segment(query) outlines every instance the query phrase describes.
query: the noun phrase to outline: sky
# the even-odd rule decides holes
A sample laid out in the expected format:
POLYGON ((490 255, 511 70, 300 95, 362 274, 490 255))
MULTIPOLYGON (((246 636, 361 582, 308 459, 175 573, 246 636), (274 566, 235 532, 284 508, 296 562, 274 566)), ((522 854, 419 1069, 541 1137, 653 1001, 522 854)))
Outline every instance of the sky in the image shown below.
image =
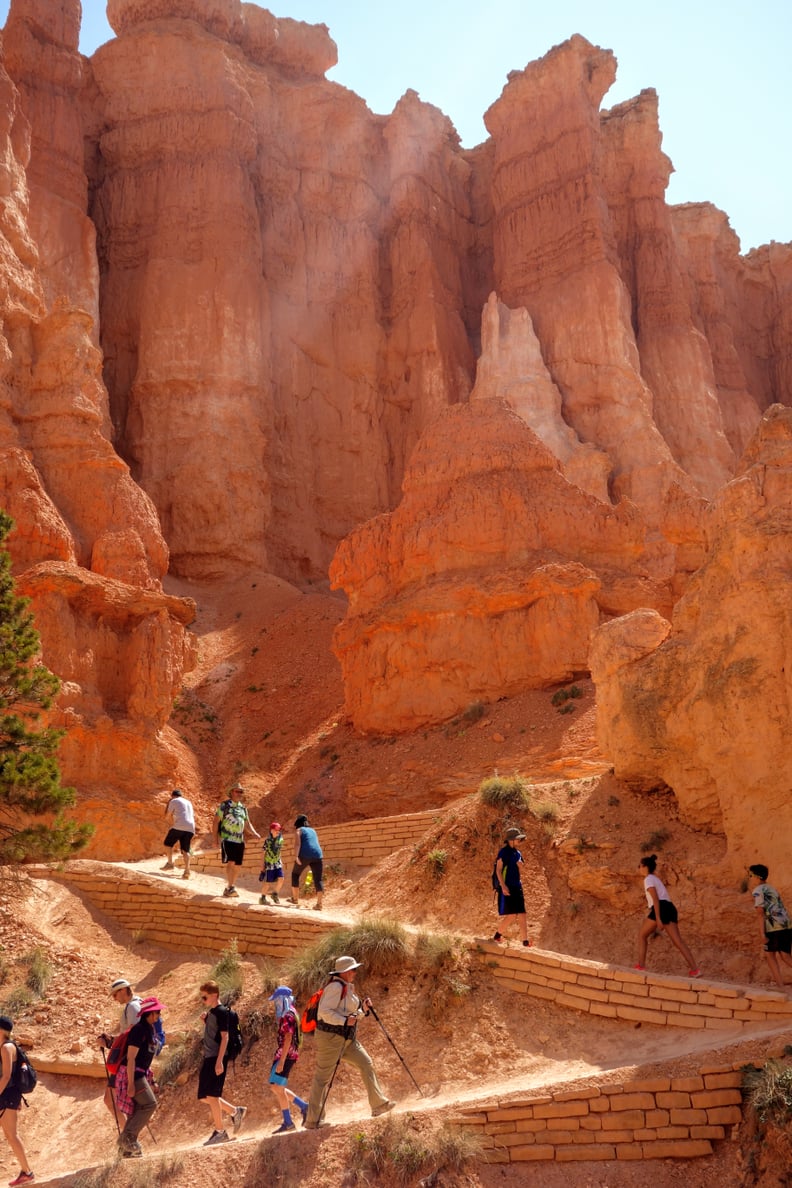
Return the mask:
MULTIPOLYGON (((339 62, 327 76, 361 95, 373 111, 386 115, 409 87, 450 116, 465 146, 471 147, 486 138, 482 115, 498 97, 511 70, 519 70, 577 31, 594 44, 613 50, 619 62, 616 82, 602 102, 606 109, 650 87, 657 89, 664 150, 676 167, 668 189, 668 202, 710 201, 727 213, 744 251, 772 240, 792 242, 792 100, 787 82, 792 54, 792 0, 664 0, 652 6, 629 0, 407 0, 387 4, 372 0, 271 0, 273 14, 327 25, 338 47, 339 62)), ((82 50, 87 55, 113 35, 105 18, 105 0, 83 0, 82 50)), ((9 0, 0 0, 0 24, 5 22, 9 0)))

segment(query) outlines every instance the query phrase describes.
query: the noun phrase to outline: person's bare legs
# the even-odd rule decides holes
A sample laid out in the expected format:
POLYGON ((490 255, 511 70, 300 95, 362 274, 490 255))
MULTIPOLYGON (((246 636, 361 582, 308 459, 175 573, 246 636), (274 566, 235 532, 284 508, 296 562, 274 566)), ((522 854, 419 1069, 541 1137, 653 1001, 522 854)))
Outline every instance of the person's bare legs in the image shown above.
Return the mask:
POLYGON ((696 962, 691 952, 682 938, 676 923, 669 923, 664 926, 672 942, 688 963, 688 967, 691 971, 697 968, 696 962))
POLYGON ((648 938, 657 930, 657 924, 655 920, 647 919, 643 923, 639 936, 639 947, 638 964, 645 966, 646 962, 648 938))
POLYGON ((191 853, 182 851, 182 858, 184 866, 183 878, 189 878, 190 874, 191 853))
POLYGON ((165 870, 174 868, 174 855, 175 845, 166 849, 166 863, 161 869, 165 870))
POLYGON ((17 1126, 18 1110, 6 1109, 3 1113, 0 1122, 5 1137, 12 1151, 20 1164, 22 1171, 29 1173, 31 1170, 24 1147, 17 1133, 17 1126))
POLYGON ((781 968, 778 953, 767 951, 765 954, 773 981, 779 986, 783 986, 784 984, 781 974, 781 968))
POLYGON ((234 1115, 236 1107, 222 1098, 209 1097, 204 1099, 209 1106, 211 1112, 213 1128, 218 1132, 222 1132, 225 1128, 225 1123, 223 1119, 223 1114, 234 1115))

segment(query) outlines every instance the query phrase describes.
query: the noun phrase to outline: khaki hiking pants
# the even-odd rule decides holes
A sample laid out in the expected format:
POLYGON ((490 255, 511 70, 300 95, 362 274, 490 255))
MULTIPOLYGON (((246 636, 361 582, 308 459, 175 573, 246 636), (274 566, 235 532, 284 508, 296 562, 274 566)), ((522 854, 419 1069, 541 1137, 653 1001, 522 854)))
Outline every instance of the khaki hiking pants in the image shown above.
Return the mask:
POLYGON ((369 1104, 372 1110, 386 1103, 388 1099, 380 1087, 371 1058, 354 1035, 347 1038, 317 1029, 315 1033, 315 1068, 305 1126, 316 1126, 324 1117, 325 1091, 331 1080, 340 1055, 341 1061, 351 1064, 358 1069, 367 1092, 369 1104))
POLYGON ((125 1146, 131 1146, 136 1142, 140 1133, 150 1120, 157 1107, 157 1101, 151 1085, 145 1077, 136 1077, 134 1098, 135 1106, 133 1114, 128 1118, 121 1136, 120 1142, 125 1146))

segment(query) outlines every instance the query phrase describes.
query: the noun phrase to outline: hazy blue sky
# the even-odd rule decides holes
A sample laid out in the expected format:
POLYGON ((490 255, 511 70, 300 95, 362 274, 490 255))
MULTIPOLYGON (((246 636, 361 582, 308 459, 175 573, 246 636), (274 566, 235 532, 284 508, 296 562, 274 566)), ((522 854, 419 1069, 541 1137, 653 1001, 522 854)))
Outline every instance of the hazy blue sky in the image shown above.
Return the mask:
MULTIPOLYGON (((653 6, 628 0, 403 0, 393 4, 367 0, 281 0, 270 7, 275 14, 327 25, 338 46, 339 63, 328 76, 360 94, 375 112, 387 114, 408 87, 449 115, 467 147, 484 140, 483 112, 500 94, 509 71, 520 68, 575 32, 614 52, 619 62, 617 81, 603 102, 606 108, 652 86, 658 91, 664 148, 676 167, 668 191, 669 202, 710 200, 727 212, 745 250, 771 240, 792 241, 792 104, 788 82, 792 52, 792 0, 665 0, 653 6)), ((83 0, 83 52, 89 54, 112 34, 105 20, 105 0, 83 0)), ((0 0, 0 23, 5 21, 9 0, 0 0)))

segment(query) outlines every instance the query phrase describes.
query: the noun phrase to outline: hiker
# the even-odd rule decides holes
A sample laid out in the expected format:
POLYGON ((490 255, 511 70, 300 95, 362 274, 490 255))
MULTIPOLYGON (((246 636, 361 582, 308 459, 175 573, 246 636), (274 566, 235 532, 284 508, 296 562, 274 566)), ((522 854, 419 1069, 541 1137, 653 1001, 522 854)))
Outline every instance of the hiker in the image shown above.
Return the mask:
POLYGON ((152 1060, 161 1048, 155 1026, 164 1007, 155 994, 140 1001, 140 1018, 131 1028, 127 1037, 126 1052, 116 1078, 116 1099, 119 1110, 128 1116, 118 1141, 119 1154, 124 1158, 139 1157, 143 1154, 138 1138, 142 1129, 147 1126, 158 1105, 153 1087, 152 1060))
POLYGON ((15 1044, 11 1037, 13 1026, 12 1018, 0 1015, 0 1126, 11 1149, 20 1164, 20 1171, 17 1177, 10 1182, 11 1186, 33 1183, 35 1176, 31 1168, 23 1145, 17 1133, 18 1115, 22 1101, 22 1094, 18 1084, 17 1070, 18 1052, 15 1044))
POLYGON ((300 895, 300 878, 306 868, 310 868, 316 892, 316 902, 313 910, 322 910, 323 892, 323 854, 316 831, 309 826, 307 815, 299 815, 293 824, 297 832, 295 852, 296 856, 291 875, 292 894, 290 902, 298 906, 300 895))
POLYGON ((247 832, 260 839, 260 835, 251 824, 246 806, 242 802, 246 791, 240 783, 236 783, 231 789, 228 798, 220 804, 215 815, 215 836, 221 852, 222 861, 226 868, 226 886, 223 892, 224 897, 239 896, 235 884, 244 859, 245 845, 244 839, 247 832))
MULTIPOLYGON (((517 918, 524 947, 529 947, 531 943, 528 937, 525 903, 520 870, 522 863, 522 854, 515 846, 518 841, 524 840, 525 836, 517 827, 506 829, 503 846, 499 851, 496 858, 494 876, 498 884, 498 911, 499 917, 513 916, 517 918)), ((494 935, 494 940, 500 944, 505 940, 499 929, 494 935)))
POLYGON ((644 888, 650 911, 639 933, 639 958, 634 968, 641 971, 645 970, 648 938, 665 930, 674 945, 683 956, 688 966, 688 976, 692 978, 700 978, 700 971, 691 952, 681 937, 678 926, 678 915, 676 907, 671 901, 665 886, 655 873, 657 861, 657 855, 653 854, 640 859, 639 870, 644 876, 644 888))
POLYGON ((758 916, 763 949, 774 982, 780 986, 784 986, 781 969, 781 962, 792 965, 792 922, 777 890, 767 883, 769 873, 768 866, 758 863, 748 867, 749 881, 754 907, 758 916))
POLYGON ((209 980, 200 985, 201 1000, 207 1006, 201 1017, 205 1024, 203 1040, 203 1062, 199 1073, 198 1100, 206 1102, 210 1108, 213 1125, 213 1132, 203 1145, 212 1145, 230 1141, 223 1119, 224 1113, 231 1118, 234 1135, 239 1132, 247 1112, 247 1107, 231 1104, 222 1097, 227 1070, 228 1057, 230 1010, 219 1001, 219 984, 213 980, 209 980))
POLYGON ((174 789, 165 810, 165 816, 170 819, 171 825, 163 843, 168 855, 162 870, 174 870, 174 850, 177 843, 180 847, 184 868, 182 879, 190 879, 191 844, 195 834, 195 825, 193 805, 179 789, 174 789))
POLYGON ((270 826, 269 833, 264 842, 262 857, 262 869, 259 875, 259 881, 265 883, 264 893, 260 895, 259 902, 264 905, 269 902, 266 892, 270 893, 274 904, 279 905, 280 901, 279 893, 282 887, 284 879, 284 872, 282 864, 283 834, 281 824, 274 820, 270 826))
POLYGON ((377 1117, 392 1109, 396 1103, 382 1093, 371 1058, 359 1042, 356 1033, 359 1017, 367 1013, 372 1002, 368 997, 361 999, 356 992, 353 984, 359 964, 352 956, 344 955, 336 959, 333 971, 319 1001, 315 1036, 316 1052, 315 1068, 305 1125, 308 1130, 327 1124, 323 1122, 329 1087, 339 1062, 343 1060, 355 1066, 361 1074, 367 1093, 372 1116, 377 1117))
POLYGON ((140 1014, 141 997, 133 993, 133 988, 126 978, 116 978, 111 985, 109 994, 121 1008, 121 1013, 116 1034, 103 1033, 97 1037, 100 1048, 107 1049, 110 1054, 104 1062, 109 1066, 112 1062, 112 1068, 108 1072, 103 1102, 117 1122, 117 1110, 115 1101, 116 1063, 112 1058, 112 1052, 117 1040, 138 1021, 140 1014))
POLYGON ((291 1114, 290 1103, 294 1103, 300 1111, 305 1126, 308 1104, 287 1087, 289 1075, 299 1056, 301 1039, 299 1018, 295 1007, 293 994, 289 986, 278 986, 268 999, 274 1003, 276 1018, 278 1023, 277 1044, 269 1077, 269 1086, 282 1113, 282 1123, 272 1134, 287 1133, 296 1129, 291 1114))

